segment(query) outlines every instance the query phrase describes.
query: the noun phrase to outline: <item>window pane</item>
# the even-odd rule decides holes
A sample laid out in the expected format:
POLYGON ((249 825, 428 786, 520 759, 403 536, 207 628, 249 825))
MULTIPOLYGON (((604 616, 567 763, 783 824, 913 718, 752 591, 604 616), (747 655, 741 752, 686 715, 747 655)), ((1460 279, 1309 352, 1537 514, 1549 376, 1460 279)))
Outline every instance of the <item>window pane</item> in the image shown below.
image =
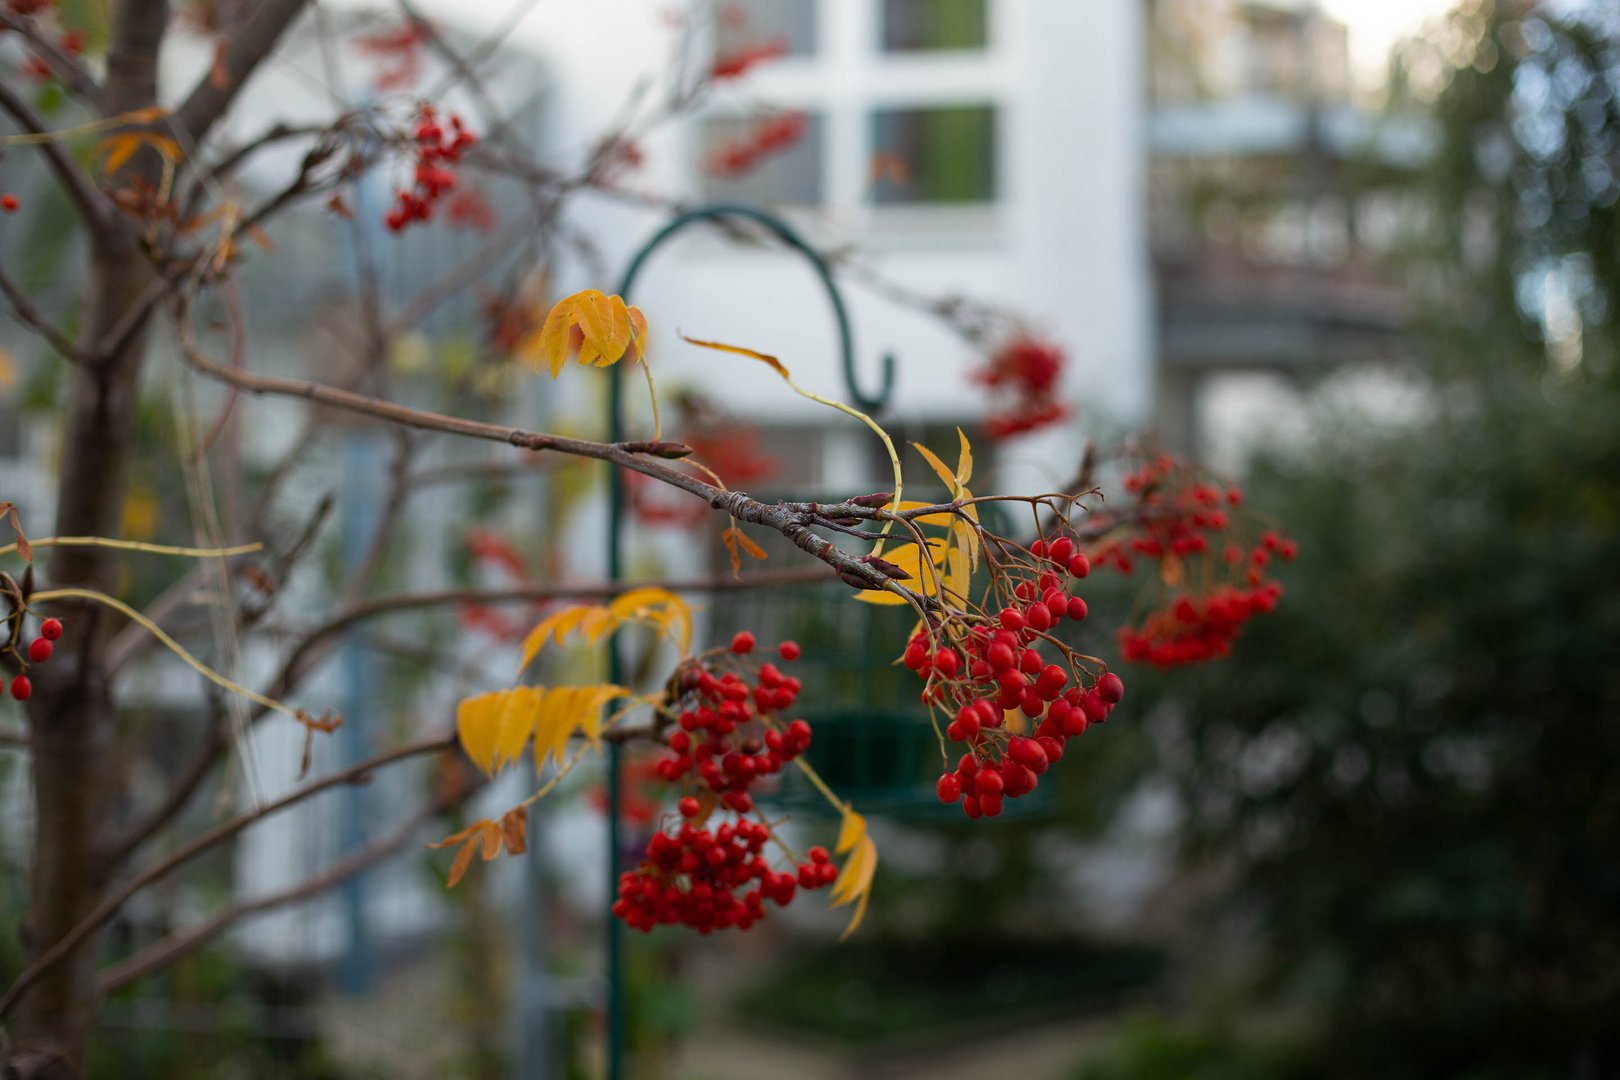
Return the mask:
POLYGON ((703 190, 708 199, 772 204, 815 205, 822 201, 823 126, 817 114, 793 113, 766 117, 709 119, 702 125, 702 155, 699 165, 703 175, 703 190))
POLYGON ((995 198, 995 111, 990 105, 946 108, 879 110, 874 115, 873 195, 880 204, 911 203, 988 202, 995 198))
POLYGON ((886 51, 919 51, 985 48, 987 40, 986 0, 883 0, 882 48, 886 51))
POLYGON ((715 55, 719 57, 731 55, 768 43, 782 42, 788 55, 803 55, 814 52, 818 3, 814 0, 733 0, 719 5, 715 15, 715 55))

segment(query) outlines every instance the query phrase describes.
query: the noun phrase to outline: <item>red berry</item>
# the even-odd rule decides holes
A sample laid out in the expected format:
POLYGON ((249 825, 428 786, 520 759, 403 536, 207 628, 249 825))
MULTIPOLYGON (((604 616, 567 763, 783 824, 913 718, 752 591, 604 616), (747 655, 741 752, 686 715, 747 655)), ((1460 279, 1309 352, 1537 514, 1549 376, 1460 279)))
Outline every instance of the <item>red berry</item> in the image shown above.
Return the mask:
POLYGON ((948 773, 941 776, 937 783, 936 789, 939 800, 944 804, 956 803, 961 797, 961 785, 957 776, 948 773))
POLYGON ((11 682, 10 687, 12 695, 19 701, 27 700, 31 696, 32 688, 31 682, 26 675, 17 675, 11 682))
POLYGON ((790 661, 798 659, 801 654, 800 646, 795 642, 790 640, 782 643, 779 647, 779 655, 785 661, 790 661))
POLYGON ((1012 668, 1015 660, 1012 649, 1004 643, 997 642, 992 644, 986 651, 985 658, 993 671, 1002 671, 1012 668))
POLYGON ((681 799, 678 804, 678 809, 682 816, 689 818, 694 818, 701 812, 701 805, 698 799, 692 796, 686 796, 681 799))
POLYGON ((1123 699, 1124 687, 1122 680, 1115 673, 1107 672, 1098 679, 1095 689, 1103 701, 1111 705, 1117 704, 1123 699))
POLYGON ((739 631, 733 638, 730 644, 730 650, 736 654, 746 654, 752 652, 755 646, 755 636, 749 631, 739 631))
POLYGON ((41 636, 50 641, 55 641, 61 637, 63 630, 62 622, 54 618, 48 618, 41 623, 40 630, 41 636))
POLYGON ((2 209, 7 213, 11 213, 18 209, 19 205, 19 201, 16 195, 11 193, 7 193, 0 197, 0 209, 2 209))
POLYGON ((1025 616, 1014 608, 1009 607, 1003 609, 999 614, 1000 625, 1005 629, 1016 632, 1025 628, 1025 616))
POLYGON ((1075 555, 1068 560, 1067 567, 1069 574, 1076 578, 1086 578, 1090 571, 1090 561, 1083 552, 1075 555))
POLYGON ((43 662, 51 656, 53 649, 52 642, 42 637, 34 640, 30 645, 28 651, 31 662, 43 662))
POLYGON ((1051 612, 1044 603, 1037 601, 1028 606, 1025 610, 1024 617, 1029 626, 1038 631, 1044 631, 1050 628, 1053 621, 1051 612))
POLYGON ((1087 617, 1088 607, 1084 599, 1077 596, 1072 596, 1067 600, 1066 611, 1068 618, 1074 621, 1082 621, 1087 617))

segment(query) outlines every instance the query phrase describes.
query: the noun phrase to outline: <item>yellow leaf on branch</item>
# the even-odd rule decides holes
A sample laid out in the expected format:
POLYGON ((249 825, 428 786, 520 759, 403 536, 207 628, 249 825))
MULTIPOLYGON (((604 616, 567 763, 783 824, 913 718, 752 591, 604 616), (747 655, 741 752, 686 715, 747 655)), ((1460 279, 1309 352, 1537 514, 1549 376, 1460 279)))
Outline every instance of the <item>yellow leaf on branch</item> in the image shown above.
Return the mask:
POLYGON ((648 325, 644 315, 617 295, 610 296, 592 288, 565 298, 554 305, 539 330, 529 334, 518 344, 517 355, 536 371, 549 369, 553 379, 560 374, 570 355, 577 348, 577 360, 581 365, 606 367, 615 364, 628 354, 637 360, 645 359, 648 325), (573 341, 576 329, 580 336, 577 347, 573 341))
POLYGON ((575 605, 552 614, 536 625, 525 638, 519 670, 525 669, 545 645, 553 641, 561 644, 576 633, 591 645, 630 622, 647 625, 675 640, 683 657, 689 652, 692 632, 692 616, 689 606, 677 595, 661 588, 646 587, 628 590, 606 605, 575 605))
POLYGON ((598 750, 603 728, 602 709, 611 702, 631 695, 629 691, 612 683, 574 687, 514 687, 462 699, 457 710, 457 734, 465 754, 488 776, 519 758, 532 739, 537 773, 543 769, 549 759, 562 764, 569 740, 576 734, 582 735, 598 750))
POLYGON ((846 806, 843 810, 843 816, 836 848, 837 853, 849 855, 833 886, 831 895, 834 907, 855 902, 856 907, 849 924, 840 936, 840 940, 846 940, 856 931, 864 918, 878 859, 875 845, 868 834, 864 817, 846 806))

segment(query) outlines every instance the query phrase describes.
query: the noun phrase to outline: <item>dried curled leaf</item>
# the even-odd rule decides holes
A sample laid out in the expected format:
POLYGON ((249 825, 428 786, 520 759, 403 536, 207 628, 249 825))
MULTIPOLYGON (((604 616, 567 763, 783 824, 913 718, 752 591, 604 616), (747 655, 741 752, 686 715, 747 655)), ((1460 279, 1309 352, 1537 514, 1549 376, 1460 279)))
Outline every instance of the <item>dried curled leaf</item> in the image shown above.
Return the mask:
POLYGON ((455 888, 469 868, 475 854, 479 854, 484 862, 493 861, 503 850, 512 855, 523 854, 527 849, 527 814, 522 805, 508 811, 498 823, 488 819, 482 819, 451 835, 427 846, 436 849, 460 843, 460 847, 449 871, 446 888, 455 888))
POLYGON ((538 330, 529 334, 518 344, 517 353, 522 360, 537 371, 548 369, 553 379, 560 374, 574 348, 574 332, 578 330, 577 361, 582 365, 603 367, 612 366, 628 354, 641 361, 645 357, 648 329, 647 319, 637 308, 627 306, 622 298, 592 289, 573 294, 555 304, 538 330))

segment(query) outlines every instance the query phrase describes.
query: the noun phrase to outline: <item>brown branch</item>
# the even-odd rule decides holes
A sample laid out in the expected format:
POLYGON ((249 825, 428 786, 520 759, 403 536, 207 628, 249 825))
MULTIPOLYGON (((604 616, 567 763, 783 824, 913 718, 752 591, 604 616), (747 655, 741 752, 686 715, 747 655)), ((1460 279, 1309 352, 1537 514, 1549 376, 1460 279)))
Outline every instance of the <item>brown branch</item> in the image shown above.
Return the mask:
POLYGON ((0 268, 0 288, 10 301, 17 318, 34 329, 59 353, 75 363, 82 362, 81 354, 62 332, 44 316, 20 287, 0 268))
POLYGON ((149 974, 165 967, 207 943, 234 924, 254 915, 311 898, 398 852, 427 822, 447 808, 436 800, 393 831, 352 852, 313 876, 291 887, 260 897, 230 904, 202 922, 156 942, 130 957, 100 973, 98 980, 99 992, 104 995, 113 993, 149 974))
POLYGON ((175 113, 173 119, 179 123, 194 145, 202 143, 214 125, 229 107, 258 66, 270 55, 284 31, 305 7, 307 0, 262 0, 249 6, 250 13, 243 24, 232 32, 219 63, 203 76, 175 113), (221 69, 226 75, 222 81, 217 76, 221 69))
MULTIPOLYGON (((94 231, 103 229, 110 219, 110 205, 57 139, 52 138, 36 144, 70 200, 74 204, 87 227, 94 231)), ((52 131, 28 103, 5 80, 0 80, 0 108, 11 115, 23 130, 34 135, 51 135, 52 131)))
POLYGON ((120 865, 143 844, 168 824, 185 807, 211 771, 219 754, 229 743, 226 734, 226 726, 221 708, 216 700, 207 734, 185 770, 169 789, 162 802, 108 846, 107 860, 112 866, 120 865))
POLYGON ((114 893, 106 897, 63 937, 46 950, 22 972, 0 1000, 0 1017, 6 1015, 30 986, 109 920, 129 898, 146 886, 164 877, 204 852, 233 837, 248 827, 278 812, 332 788, 344 785, 369 782, 371 772, 386 765, 413 757, 450 748, 456 743, 452 733, 428 737, 384 752, 300 787, 259 809, 241 814, 206 831, 159 862, 136 875, 114 893))

